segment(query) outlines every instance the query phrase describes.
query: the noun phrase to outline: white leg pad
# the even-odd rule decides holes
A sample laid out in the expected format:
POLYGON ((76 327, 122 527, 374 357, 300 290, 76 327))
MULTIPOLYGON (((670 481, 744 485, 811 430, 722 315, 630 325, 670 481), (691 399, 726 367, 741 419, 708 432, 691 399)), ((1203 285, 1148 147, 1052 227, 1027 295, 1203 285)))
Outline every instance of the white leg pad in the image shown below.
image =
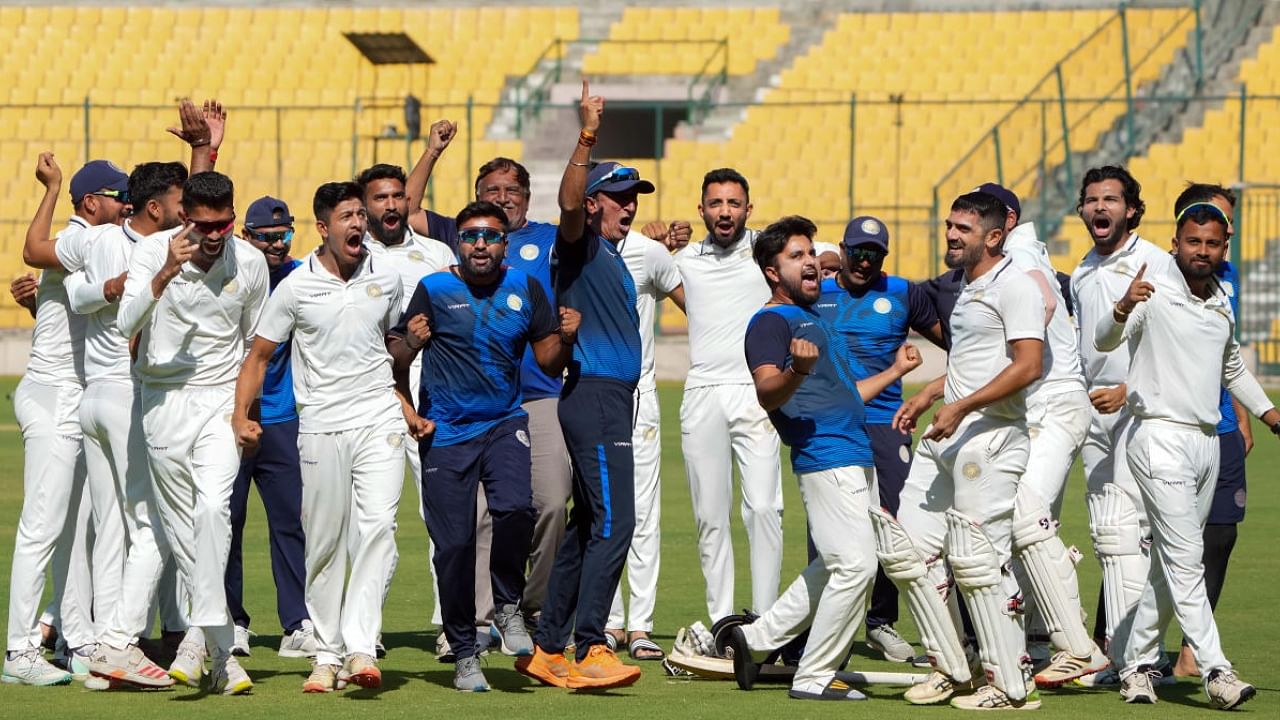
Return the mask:
POLYGON ((943 562, 939 559, 927 564, 914 546, 903 527, 886 511, 874 506, 869 511, 876 539, 877 556, 886 574, 906 597, 908 606, 920 631, 922 644, 937 669, 959 683, 967 682, 972 676, 957 628, 957 623, 948 603, 950 584, 943 562))
POLYGON ((1078 657, 1090 657, 1095 645, 1084 625, 1073 553, 1064 545, 1057 533, 1058 524, 1053 518, 1048 504, 1030 487, 1020 486, 1016 494, 1012 531, 1013 551, 1024 567, 1040 614, 1046 625, 1053 645, 1078 657))
POLYGON ((1002 570, 998 554, 979 525, 964 515, 953 510, 947 510, 947 558, 968 607, 980 647, 980 656, 988 682, 1016 701, 1026 698, 1026 686, 1023 661, 1025 655, 1023 631, 1017 614, 1018 590, 1011 576, 1002 570))
POLYGON ((1149 570, 1149 547, 1144 543, 1138 511, 1128 494, 1113 484, 1106 484, 1099 493, 1090 493, 1086 497, 1090 518, 1090 528, 1095 550, 1102 569, 1108 655, 1119 665, 1123 660, 1123 648, 1132 616, 1146 584, 1149 570))

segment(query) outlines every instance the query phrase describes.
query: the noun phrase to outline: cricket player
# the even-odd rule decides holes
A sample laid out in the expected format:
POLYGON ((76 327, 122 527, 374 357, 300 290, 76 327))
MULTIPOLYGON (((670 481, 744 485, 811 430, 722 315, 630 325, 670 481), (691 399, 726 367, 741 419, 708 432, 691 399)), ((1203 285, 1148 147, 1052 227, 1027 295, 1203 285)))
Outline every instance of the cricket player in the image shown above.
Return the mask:
POLYGON ((51 241, 49 235, 63 175, 51 153, 41 153, 37 161, 37 177, 46 189, 24 245, 24 261, 43 270, 36 299, 31 352, 26 371, 14 394, 15 415, 23 434, 24 461, 23 506, 16 533, 10 579, 8 633, 2 681, 33 685, 54 685, 70 683, 73 674, 87 675, 87 658, 96 636, 92 624, 90 566, 84 555, 88 519, 80 514, 85 484, 85 468, 78 414, 84 383, 83 362, 85 319, 71 311, 63 281, 68 271, 55 252, 60 241, 66 251, 89 226, 120 224, 127 208, 127 174, 104 159, 89 162, 71 177, 70 194, 75 211, 65 228, 51 241), (79 544, 78 563, 71 565, 72 548, 66 548, 62 576, 66 584, 59 632, 68 648, 68 667, 64 670, 46 662, 40 652, 39 604, 44 588, 46 567, 53 563, 55 579, 58 575, 55 547, 79 544))
POLYGON ((901 346, 891 367, 859 382, 850 355, 836 331, 814 307, 821 296, 821 271, 812 240, 817 228, 806 218, 791 215, 767 227, 757 238, 752 253, 771 290, 771 300, 753 317, 745 335, 745 354, 759 401, 788 447, 818 555, 769 610, 753 623, 731 628, 729 643, 733 649, 735 676, 741 689, 751 689, 761 655, 788 643, 807 627, 811 629, 789 692, 791 698, 821 700, 865 700, 864 696, 834 676, 847 657, 863 615, 877 566, 869 549, 875 544, 868 509, 878 501, 871 443, 866 430, 864 404, 921 363, 913 346, 901 346))
MULTIPOLYGON (((733 464, 736 459, 741 482, 742 502, 741 515, 749 542, 752 609, 761 614, 774 604, 779 589, 782 554, 782 498, 778 435, 756 400, 752 378, 740 349, 750 317, 770 298, 770 291, 751 255, 756 233, 745 228, 752 209, 747 180, 735 170, 720 167, 704 175, 699 212, 708 232, 705 238, 680 250, 675 256, 686 294, 690 361, 681 408, 681 438, 698 534, 699 557, 706 584, 707 613, 713 622, 734 612, 734 563, 729 520, 733 494, 733 464)), ((672 222, 671 235, 688 237, 689 223, 672 222)))
POLYGON ((604 98, 591 95, 584 79, 580 104, 581 131, 560 184, 561 221, 556 242, 553 275, 558 304, 578 310, 581 320, 559 407, 559 417, 573 462, 574 504, 566 537, 557 554, 536 634, 534 654, 517 659, 516 669, 548 685, 573 689, 630 686, 641 676, 639 667, 623 665, 606 643, 604 632, 612 597, 620 577, 635 524, 632 436, 633 397, 640 375, 641 354, 635 287, 616 246, 627 236, 636 213, 638 194, 655 192, 653 184, 640 178, 637 170, 608 161, 587 172, 604 109, 604 98), (572 637, 576 647, 576 661, 570 663, 563 654, 572 637))
MULTIPOLYGON (((1143 499, 1131 476, 1125 456, 1130 410, 1126 402, 1126 378, 1130 363, 1127 345, 1106 354, 1097 350, 1093 335, 1101 319, 1111 313, 1116 302, 1123 296, 1139 267, 1146 264, 1155 276, 1176 273, 1170 253, 1140 237, 1136 231, 1146 210, 1139 183, 1121 166, 1105 166, 1089 170, 1082 181, 1077 210, 1095 245, 1072 273, 1070 287, 1075 311, 1082 368, 1092 407, 1090 426, 1080 453, 1086 477, 1086 495, 1092 540, 1101 566, 1106 628, 1107 653, 1116 671, 1123 666, 1131 616, 1148 577, 1150 534, 1143 499)), ((1085 680, 1099 685, 1119 682, 1114 671, 1103 671, 1085 680)))
POLYGON ((387 347, 393 355, 396 379, 402 393, 408 393, 408 371, 425 341, 419 413, 435 423, 434 437, 421 446, 426 519, 434 545, 434 563, 442 594, 443 625, 456 659, 454 688, 469 693, 489 690, 476 653, 475 596, 476 494, 483 484, 494 544, 502 550, 487 565, 496 605, 494 625, 506 654, 529 655, 533 647, 520 608, 525 581, 524 570, 534 525, 528 416, 520 407, 519 373, 526 347, 532 347, 545 373, 558 374, 569 360, 578 322, 576 310, 553 311, 539 282, 520 271, 503 266, 507 216, 496 204, 477 200, 458 214, 460 263, 453 269, 422 278, 387 347))
POLYGON ((636 525, 627 559, 629 603, 624 606, 621 583, 615 592, 605 631, 636 660, 662 660, 666 655, 651 638, 660 564, 661 466, 660 411, 657 397, 654 352, 654 329, 657 303, 668 296, 683 310, 684 296, 681 279, 671 255, 664 245, 633 229, 619 245, 619 250, 635 285, 642 350, 641 373, 636 392, 636 417, 632 434, 633 454, 635 466, 636 525))
POLYGON ((906 596, 935 670, 925 681, 909 689, 904 698, 915 704, 936 704, 950 699, 955 708, 978 710, 1038 708, 1040 701, 1033 682, 1027 677, 1023 630, 1017 611, 1018 586, 1008 568, 1012 553, 1012 529, 1018 480, 1027 466, 1029 443, 1026 421, 1025 389, 1041 377, 1046 315, 1043 297, 1035 282, 1002 254, 1007 210, 998 197, 977 191, 957 197, 946 220, 947 266, 964 268, 966 282, 951 317, 952 341, 947 373, 901 407, 893 420, 902 431, 913 431, 918 417, 942 394, 945 400, 924 432, 902 494, 897 519, 878 508, 872 510, 878 554, 886 573, 906 596), (949 565, 971 614, 987 682, 972 695, 952 697, 960 689, 971 684, 971 665, 956 629, 959 623, 947 601, 949 582, 943 560, 949 565))
POLYGON ((278 344, 292 338, 291 364, 299 421, 299 450, 303 483, 302 515, 306 542, 306 598, 318 649, 314 669, 303 685, 304 692, 320 693, 335 690, 340 670, 361 687, 381 687, 381 674, 375 660, 385 582, 395 557, 395 515, 404 479, 404 446, 406 429, 416 438, 426 434, 431 425, 418 417, 409 400, 396 393, 384 337, 400 315, 402 282, 394 267, 378 260, 363 242, 368 223, 360 186, 351 182, 324 183, 316 192, 312 207, 323 244, 272 291, 237 382, 232 423, 239 445, 250 448, 258 442, 262 429, 248 414, 260 390, 268 362, 278 344))
POLYGON ((137 374, 141 382, 141 407, 156 502, 170 549, 191 604, 188 632, 169 671, 173 679, 199 687, 207 648, 210 659, 209 684, 212 691, 233 696, 251 691, 252 682, 231 653, 235 635, 223 584, 231 536, 230 497, 240 465, 230 424, 235 379, 269 291, 266 260, 253 246, 235 236, 234 188, 229 177, 213 171, 192 175, 183 186, 182 205, 186 225, 179 234, 157 233, 140 242, 132 255, 117 322, 125 337, 139 336, 137 374))
POLYGON ((1240 357, 1229 299, 1213 273, 1227 253, 1229 218, 1212 202, 1191 203, 1178 214, 1173 245, 1174 272, 1139 264, 1125 294, 1114 305, 1110 315, 1099 318, 1093 335, 1095 349, 1103 353, 1127 343, 1130 362, 1126 385, 1133 418, 1127 432, 1127 462, 1146 506, 1152 539, 1150 571, 1135 613, 1121 671, 1121 694, 1128 703, 1155 703, 1152 675, 1157 675, 1156 664, 1162 657, 1163 620, 1171 610, 1192 647, 1207 695, 1216 708, 1231 709, 1255 696, 1255 688, 1239 679, 1224 655, 1203 579, 1203 531, 1217 481, 1219 458, 1217 432, 1220 385, 1225 385, 1248 410, 1280 435, 1280 415, 1240 357))

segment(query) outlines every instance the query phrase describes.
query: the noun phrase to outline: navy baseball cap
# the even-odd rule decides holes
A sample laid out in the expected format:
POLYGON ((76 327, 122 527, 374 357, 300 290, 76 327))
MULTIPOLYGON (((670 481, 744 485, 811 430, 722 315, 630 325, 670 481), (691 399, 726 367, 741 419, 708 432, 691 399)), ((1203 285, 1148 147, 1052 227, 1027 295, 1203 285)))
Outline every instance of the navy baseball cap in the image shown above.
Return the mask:
POLYGON ((249 229, 264 227, 293 225, 294 219, 286 203, 270 196, 265 196, 254 201, 249 207, 246 214, 244 224, 249 229))
MULTIPOLYGON (((70 183, 70 193, 73 204, 79 204, 83 199, 85 195, 96 193, 103 190, 115 191, 127 195, 128 187, 128 174, 109 160, 94 160, 87 163, 72 176, 70 183)), ((117 195, 118 199, 126 200, 117 195)))
POLYGON ((875 245, 888 254, 889 235, 886 227, 883 222, 873 216, 860 216, 854 218, 847 224, 841 244, 848 248, 852 248, 865 245, 875 245))
POLYGON ((613 161, 600 163, 588 173, 585 195, 591 195, 597 192, 623 192, 633 189, 642 194, 647 194, 655 192, 655 186, 649 181, 640 179, 639 171, 634 168, 625 166, 613 161))
POLYGON ((1015 193, 1001 185, 993 182, 987 182, 974 189, 974 192, 982 192, 993 196, 1000 200, 1007 208, 1015 214, 1015 219, 1020 219, 1021 211, 1019 199, 1015 193))

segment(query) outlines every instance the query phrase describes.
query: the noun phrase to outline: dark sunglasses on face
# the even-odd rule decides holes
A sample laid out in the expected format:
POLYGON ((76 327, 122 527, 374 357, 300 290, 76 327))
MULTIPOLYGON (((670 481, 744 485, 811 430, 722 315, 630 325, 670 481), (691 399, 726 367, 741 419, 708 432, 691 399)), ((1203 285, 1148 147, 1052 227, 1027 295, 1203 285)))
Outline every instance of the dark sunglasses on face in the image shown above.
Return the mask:
POLYGON ((129 204, 129 196, 127 191, 104 189, 90 194, 98 196, 111 198, 123 204, 129 204))
POLYGON ((192 221, 193 228, 200 234, 206 236, 217 234, 224 235, 230 232, 234 225, 235 219, 234 215, 230 218, 225 220, 203 221, 192 221))
POLYGON ((271 245, 280 242, 287 246, 289 245, 295 232, 291 229, 289 230, 266 232, 251 231, 252 237, 257 241, 264 244, 271 245))
POLYGON ((506 237, 504 233, 496 229, 488 228, 469 228, 461 231, 459 234, 460 241, 465 243, 472 244, 482 240, 487 244, 491 244, 504 242, 506 237))
POLYGON ((857 247, 853 248, 846 247, 845 250, 847 256, 852 263, 857 264, 864 262, 874 263, 884 256, 884 251, 876 248, 857 247))

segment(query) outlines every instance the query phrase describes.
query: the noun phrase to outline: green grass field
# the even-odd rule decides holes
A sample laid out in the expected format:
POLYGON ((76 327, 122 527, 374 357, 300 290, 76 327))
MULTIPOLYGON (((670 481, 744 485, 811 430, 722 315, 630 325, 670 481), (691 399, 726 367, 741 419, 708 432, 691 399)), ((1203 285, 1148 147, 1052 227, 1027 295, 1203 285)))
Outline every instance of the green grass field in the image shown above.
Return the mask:
MULTIPOLYGON (((785 685, 765 686, 745 694, 730 682, 676 680, 665 677, 658 663, 644 663, 645 676, 632 688, 606 694, 583 695, 535 685, 512 669, 512 659, 490 654, 484 669, 495 691, 482 695, 464 695, 451 690, 452 666, 436 662, 430 651, 435 631, 428 624, 431 607, 426 534, 414 507, 416 491, 407 486, 400 513, 399 568, 384 616, 384 638, 390 652, 383 664, 384 688, 318 696, 300 693, 308 668, 306 661, 281 659, 274 654, 279 642, 264 517, 257 497, 251 499, 245 543, 246 603, 254 619, 253 656, 243 662, 256 684, 251 697, 224 698, 186 689, 158 692, 89 692, 78 684, 62 688, 0 687, 0 717, 13 718, 60 716, 93 718, 189 716, 299 718, 340 717, 370 709, 389 717, 588 717, 633 718, 660 717, 790 718, 813 717, 903 717, 959 713, 953 709, 913 708, 900 700, 901 688, 870 688, 871 701, 850 705, 789 701, 785 685)), ((1278 640, 1275 597, 1266 590, 1278 571, 1272 549, 1279 542, 1280 491, 1270 477, 1280 460, 1280 444, 1264 432, 1249 462, 1251 489, 1249 516, 1236 547, 1218 619, 1227 654, 1261 694, 1241 712, 1270 717, 1280 716, 1280 666, 1271 663, 1278 640)), ((676 628, 706 618, 690 501, 679 446, 679 385, 664 385, 660 393, 663 415, 663 551, 655 636, 668 649, 676 628)), ((1161 702, 1155 706, 1126 706, 1114 690, 1070 689, 1046 692, 1040 714, 1046 717, 1185 718, 1211 712, 1198 682, 1180 681, 1176 687, 1159 688, 1161 702)), ((0 573, 6 607, 13 537, 21 505, 22 447, 9 400, 0 409, 0 573)), ((1079 570, 1085 605, 1092 610, 1100 578, 1088 539, 1080 468, 1073 473, 1064 512, 1063 538, 1086 551, 1079 570)), ((805 564, 804 513, 793 479, 784 479, 786 551, 783 581, 788 584, 805 564)), ((739 525, 735 527, 738 605, 750 602, 745 537, 739 525)), ((873 659, 859 638, 853 668, 901 671, 904 667, 873 659)), ((911 640, 917 639, 904 605, 900 630, 911 640)), ((5 396, 11 393, 17 379, 0 380, 5 396)), ((1177 628, 1170 632, 1170 646, 1177 642, 1177 628)))

